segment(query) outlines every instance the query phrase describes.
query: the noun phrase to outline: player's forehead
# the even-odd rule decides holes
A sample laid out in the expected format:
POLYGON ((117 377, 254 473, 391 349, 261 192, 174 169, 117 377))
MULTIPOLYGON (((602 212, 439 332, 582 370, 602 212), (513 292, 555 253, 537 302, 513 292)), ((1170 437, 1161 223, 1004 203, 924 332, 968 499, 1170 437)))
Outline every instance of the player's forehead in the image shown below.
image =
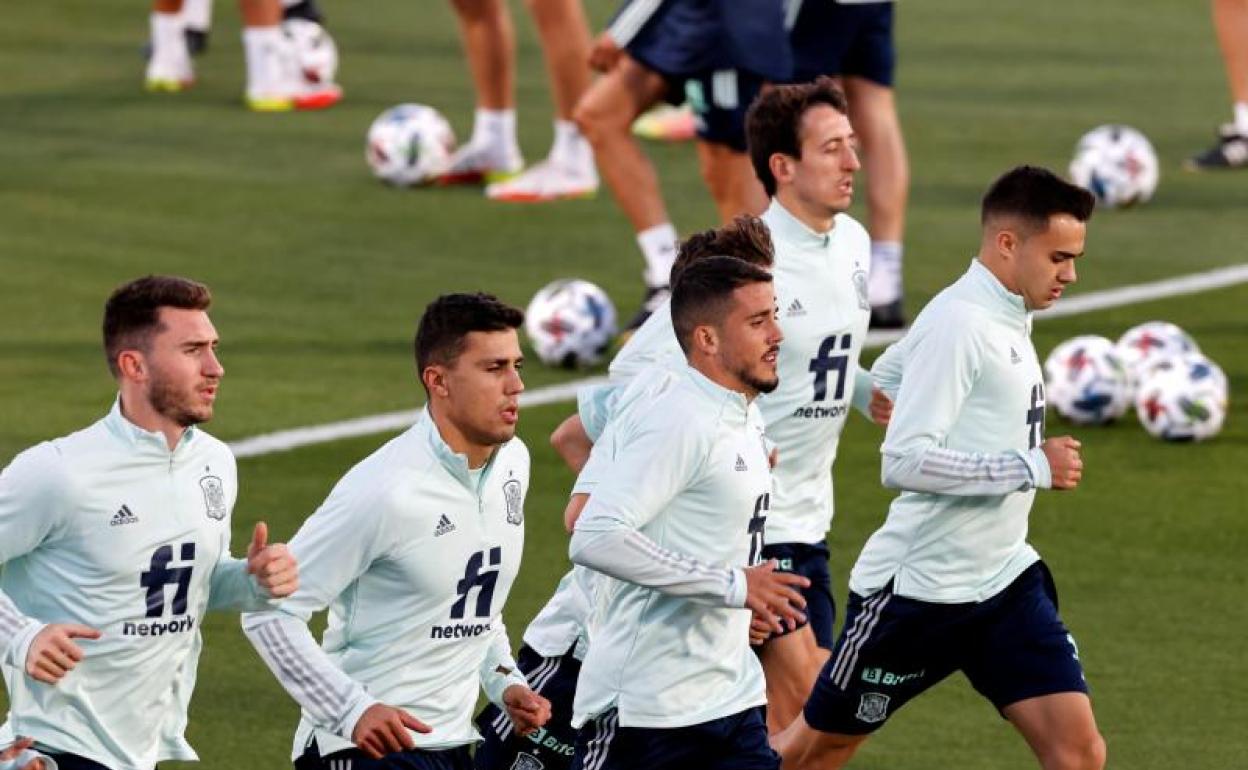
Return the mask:
POLYGON ((847 115, 828 104, 818 103, 806 109, 799 122, 799 140, 802 145, 814 144, 819 145, 838 139, 844 140, 854 136, 852 126, 847 115))
POLYGON ((218 338, 217 332, 206 311, 162 306, 157 311, 158 325, 155 339, 176 344, 182 344, 196 342, 215 342, 218 338))
POLYGON ((733 310, 734 314, 749 316, 762 313, 769 314, 774 312, 776 302, 773 283, 769 281, 759 281, 746 284, 737 288, 733 292, 733 310))
POLYGON ((499 360, 515 360, 522 357, 518 336, 514 328, 494 331, 470 331, 464 335, 457 362, 475 364, 499 360))
POLYGON ((1044 228, 1033 235, 1046 250, 1063 252, 1073 255, 1079 255, 1083 253, 1086 239, 1087 225, 1069 213, 1058 213, 1049 217, 1044 228))

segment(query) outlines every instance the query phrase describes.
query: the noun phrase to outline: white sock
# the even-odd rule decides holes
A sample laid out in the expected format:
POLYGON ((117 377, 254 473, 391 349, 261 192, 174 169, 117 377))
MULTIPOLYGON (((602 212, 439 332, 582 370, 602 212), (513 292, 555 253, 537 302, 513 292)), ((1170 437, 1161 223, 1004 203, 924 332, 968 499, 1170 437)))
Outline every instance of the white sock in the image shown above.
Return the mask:
POLYGON ((474 113, 473 129, 470 143, 499 148, 500 152, 518 147, 516 139, 516 109, 493 110, 481 108, 477 108, 474 113))
POLYGON ((592 148, 579 130, 575 122, 567 120, 558 119, 554 120, 554 139, 548 158, 556 164, 575 168, 582 168, 587 165, 592 166, 593 162, 593 155, 592 148))
POLYGON ((249 94, 269 95, 281 89, 282 82, 281 60, 273 51, 281 48, 285 42, 280 26, 244 27, 242 33, 247 75, 247 90, 249 94))
POLYGON ((210 29, 213 0, 183 0, 181 15, 182 21, 187 28, 198 31, 206 32, 210 29))
POLYGON ((183 31, 183 23, 179 14, 152 13, 149 18, 152 49, 152 62, 188 62, 190 57, 189 51, 183 31))
POLYGON ((663 287, 670 285, 670 276, 677 252, 678 235, 671 223, 663 223, 637 233, 636 238, 646 263, 644 279, 648 287, 663 287))
POLYGON ((871 245, 871 255, 872 261, 868 284, 868 301, 872 307, 886 305, 901 299, 903 290, 902 279, 902 262, 903 248, 902 243, 889 241, 873 241, 871 245))
POLYGON ((1234 122, 1237 132, 1242 136, 1248 136, 1248 102, 1236 102, 1233 108, 1234 118, 1234 122))

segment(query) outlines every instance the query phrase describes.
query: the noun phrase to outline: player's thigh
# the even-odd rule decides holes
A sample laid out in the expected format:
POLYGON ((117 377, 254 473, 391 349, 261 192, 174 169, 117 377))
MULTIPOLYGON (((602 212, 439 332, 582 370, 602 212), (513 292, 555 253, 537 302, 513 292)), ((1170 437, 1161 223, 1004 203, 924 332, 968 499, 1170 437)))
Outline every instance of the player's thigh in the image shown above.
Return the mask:
POLYGON ((902 706, 952 673, 956 665, 955 637, 950 630, 957 627, 962 607, 949 608, 894 595, 889 587, 866 597, 851 593, 844 627, 831 656, 820 672, 803 711, 805 720, 812 728, 828 733, 851 736, 868 734, 876 730, 902 706))
POLYGON ((1086 694, 1077 692, 1066 692, 1026 699, 1004 707, 1003 714, 1023 736, 1044 767, 1067 768, 1101 768, 1105 763, 1105 743, 1098 730, 1090 701, 1086 694))
POLYGON ((765 84, 764 78, 746 70, 722 69, 691 75, 685 79, 684 88, 685 100, 694 111, 697 138, 709 143, 722 146, 733 152, 743 156, 747 149, 745 130, 745 115, 748 108, 765 84))
POLYGON ((613 709, 585 723, 579 731, 571 770, 634 770, 641 768, 656 770, 676 770, 698 764, 698 742, 691 739, 687 728, 659 729, 625 727, 618 725, 618 711, 613 709))
POLYGON ((659 73, 646 67, 628 55, 622 54, 616 66, 609 72, 596 80, 578 102, 574 112, 574 118, 584 131, 591 133, 596 129, 629 127, 633 119, 665 97, 669 89, 668 81, 659 73))
POLYGON ((989 602, 973 636, 968 636, 962 645, 960 666, 974 687, 1001 711, 1011 704, 1031 698, 1065 692, 1086 693, 1088 689, 1074 639, 1059 616, 1056 588, 1044 562, 1036 562, 989 602))
POLYGON ((801 575, 809 581, 810 585, 800 590, 806 602, 804 613, 807 619, 805 625, 810 626, 816 645, 830 652, 835 642, 835 604, 831 588, 831 577, 829 569, 829 553, 826 544, 781 543, 764 546, 762 553, 763 560, 776 560, 778 571, 801 575))
POLYGON ((762 708, 756 707, 704 726, 703 740, 707 749, 698 765, 709 770, 777 770, 780 766, 780 757, 770 745, 762 708))

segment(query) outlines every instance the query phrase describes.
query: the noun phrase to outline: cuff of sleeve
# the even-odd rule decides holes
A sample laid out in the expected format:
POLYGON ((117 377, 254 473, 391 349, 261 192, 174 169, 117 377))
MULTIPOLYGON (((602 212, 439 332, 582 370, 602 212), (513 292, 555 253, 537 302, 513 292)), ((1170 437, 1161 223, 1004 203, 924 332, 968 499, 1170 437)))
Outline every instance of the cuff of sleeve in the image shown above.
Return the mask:
POLYGON ((530 686, 527 680, 518 667, 513 669, 506 675, 491 676, 488 684, 483 683, 483 689, 489 701, 496 706, 503 710, 504 706, 502 701, 503 695, 507 689, 513 685, 530 686))
POLYGON ((728 590, 725 596, 726 606, 736 608, 744 608, 746 605, 747 591, 747 584, 743 568, 734 568, 730 570, 730 581, 728 590))
POLYGON ((264 611, 276 608, 281 604, 282 598, 273 597, 259 582, 255 576, 249 574, 247 577, 253 598, 251 605, 248 609, 252 611, 264 611))
POLYGON ((874 387, 873 379, 868 371, 859 368, 855 377, 854 386, 851 401, 852 406, 861 414, 869 419, 871 418, 870 409, 871 394, 874 387))
POLYGON ((359 700, 344 716, 334 732, 345 740, 354 742, 353 737, 354 730, 359 721, 367 710, 380 702, 365 693, 359 700))
POLYGON ((1039 446, 1028 451, 1023 457, 1032 478, 1031 486, 1038 489, 1048 489, 1052 487, 1051 470, 1046 456, 1039 446))
POLYGON ((26 669, 25 664, 28 657, 30 648, 34 639, 48 624, 39 622, 31 618, 28 623, 19 630, 12 639, 5 657, 5 663, 24 673, 26 669))

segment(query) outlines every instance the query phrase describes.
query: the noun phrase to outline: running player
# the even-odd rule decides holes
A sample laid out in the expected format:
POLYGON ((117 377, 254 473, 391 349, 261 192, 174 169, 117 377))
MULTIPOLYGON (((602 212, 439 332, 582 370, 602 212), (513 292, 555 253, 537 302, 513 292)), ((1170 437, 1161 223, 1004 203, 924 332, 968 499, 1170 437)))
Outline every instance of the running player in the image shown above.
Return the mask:
POLYGON ((216 354, 218 336, 207 314, 212 298, 207 286, 182 278, 149 275, 116 289, 104 311, 104 349, 120 393, 108 415, 88 428, 21 452, 0 476, 0 659, 10 700, 8 720, 0 729, 0 745, 10 744, 18 734, 33 739, 39 752, 52 758, 60 770, 148 770, 161 761, 198 759, 183 735, 201 647, 200 625, 209 609, 259 610, 295 590, 298 570, 285 545, 267 545, 267 527, 258 523, 245 561, 230 558, 231 514, 238 490, 234 456, 225 445, 196 426, 212 418, 223 371, 216 354))
POLYGON ((851 573, 846 625, 800 717, 775 740, 788 768, 840 768, 869 736, 908 701, 958 670, 1016 727, 1046 770, 1101 770, 1106 749, 1096 725, 1075 643, 1058 615, 1056 591, 1050 573, 1025 538, 1036 489, 1074 489, 1081 477, 1080 443, 1068 436, 1044 439, 1044 380, 1030 336, 1031 312, 1051 306, 1076 278, 1075 260, 1083 254, 1093 196, 1045 170, 1026 166, 1011 170, 995 181, 983 199, 981 246, 968 271, 924 308, 906 337, 888 349, 872 369, 887 389, 896 393, 896 410, 882 447, 884 484, 903 492, 891 505, 885 524, 870 537, 851 573))
POLYGON ((469 747, 479 739, 471 721, 479 690, 504 710, 522 735, 537 729, 549 718, 549 703, 531 690, 512 657, 501 613, 519 566, 523 543, 523 503, 529 480, 529 451, 515 435, 522 359, 516 330, 522 323, 522 313, 485 294, 450 294, 438 298, 425 309, 415 339, 416 364, 429 404, 415 425, 351 469, 290 543, 305 566, 303 586, 277 610, 244 616, 244 631, 281 683, 303 709, 291 752, 296 768, 330 770, 356 761, 361 767, 460 770, 473 766, 469 747), (329 624, 320 647, 306 625, 311 614, 329 607, 329 624))

